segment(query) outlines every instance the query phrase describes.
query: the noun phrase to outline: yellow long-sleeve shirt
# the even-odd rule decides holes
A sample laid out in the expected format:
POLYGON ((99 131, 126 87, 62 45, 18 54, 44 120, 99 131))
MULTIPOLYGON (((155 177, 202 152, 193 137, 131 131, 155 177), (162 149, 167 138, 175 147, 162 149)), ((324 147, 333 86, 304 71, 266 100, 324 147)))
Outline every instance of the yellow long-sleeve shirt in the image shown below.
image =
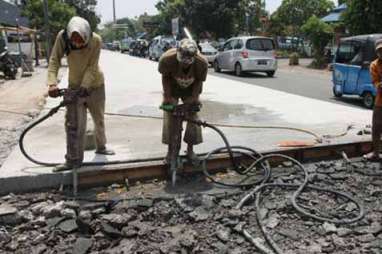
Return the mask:
MULTIPOLYGON (((96 88, 101 87, 104 83, 104 76, 99 66, 99 59, 101 50, 102 40, 99 34, 93 33, 91 38, 86 48, 78 50, 71 50, 67 58, 69 72, 68 75, 69 87, 74 89, 80 87, 80 86, 88 88, 96 88)), ((62 35, 64 31, 64 29, 58 33, 51 55, 48 70, 48 76, 47 83, 48 85, 57 84, 57 77, 59 69, 61 66, 61 60, 65 54, 65 43, 62 35)))
POLYGON ((372 82, 377 90, 377 94, 375 100, 375 106, 380 107, 382 107, 382 89, 381 85, 382 77, 382 61, 378 59, 377 59, 371 63, 370 67, 370 71, 372 82))

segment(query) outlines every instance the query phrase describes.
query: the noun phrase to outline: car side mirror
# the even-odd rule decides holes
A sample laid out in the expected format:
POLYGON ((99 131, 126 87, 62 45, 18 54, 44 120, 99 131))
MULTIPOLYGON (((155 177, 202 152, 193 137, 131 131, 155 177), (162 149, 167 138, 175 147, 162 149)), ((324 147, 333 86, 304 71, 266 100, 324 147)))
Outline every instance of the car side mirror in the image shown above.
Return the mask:
POLYGON ((223 52, 225 50, 223 49, 225 48, 222 47, 218 48, 219 53, 220 52, 223 52))
POLYGON ((368 69, 370 66, 370 62, 368 61, 363 61, 361 66, 363 67, 361 68, 368 69))

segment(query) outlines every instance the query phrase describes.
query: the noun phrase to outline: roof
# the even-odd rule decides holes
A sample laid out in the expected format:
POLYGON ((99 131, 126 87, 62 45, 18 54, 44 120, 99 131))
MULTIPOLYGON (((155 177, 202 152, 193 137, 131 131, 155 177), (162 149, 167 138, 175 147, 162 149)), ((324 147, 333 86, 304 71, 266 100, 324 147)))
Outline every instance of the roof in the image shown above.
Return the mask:
POLYGON ((379 39, 382 39, 382 34, 370 34, 366 35, 360 35, 356 36, 348 37, 341 39, 342 42, 347 41, 358 41, 362 42, 369 41, 374 42, 379 39))
POLYGON ((269 37, 259 36, 236 36, 238 37, 233 37, 228 39, 227 42, 228 40, 237 39, 247 40, 250 39, 271 39, 271 40, 273 39, 269 37))
POLYGON ((334 22, 338 22, 340 19, 340 17, 342 13, 338 12, 334 12, 329 14, 328 15, 321 19, 323 21, 329 23, 334 22))
POLYGON ((345 4, 341 4, 341 5, 334 9, 326 16, 321 19, 323 21, 329 23, 336 22, 340 21, 341 16, 343 12, 347 9, 347 5, 345 4))
POLYGON ((17 26, 16 18, 19 22, 19 25, 23 26, 28 27, 29 23, 29 22, 27 18, 21 16, 21 10, 15 5, 7 2, 3 0, 0 0, 0 24, 10 26, 17 26))
POLYGON ((339 12, 343 11, 347 9, 347 5, 348 4, 344 3, 342 4, 333 10, 334 11, 338 11, 339 12))

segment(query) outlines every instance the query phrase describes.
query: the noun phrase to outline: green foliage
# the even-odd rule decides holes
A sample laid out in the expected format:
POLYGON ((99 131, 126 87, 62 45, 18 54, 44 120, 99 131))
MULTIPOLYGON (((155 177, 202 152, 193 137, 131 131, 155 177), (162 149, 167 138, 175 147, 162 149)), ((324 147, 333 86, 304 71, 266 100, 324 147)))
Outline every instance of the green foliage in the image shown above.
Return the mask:
POLYGON ((164 34, 171 34, 171 19, 174 18, 179 17, 181 26, 186 26, 198 37, 207 32, 216 38, 227 37, 247 31, 246 14, 249 18, 249 25, 248 29, 250 33, 255 33, 256 29, 260 27, 259 17, 267 14, 264 9, 264 1, 260 0, 160 0, 156 6, 159 12, 158 18, 161 22, 160 32, 164 34))
POLYGON ((126 33, 130 36, 143 31, 147 32, 149 38, 159 34, 166 35, 172 35, 172 29, 171 22, 173 18, 179 18, 180 28, 187 27, 194 34, 195 38, 200 38, 207 34, 215 38, 225 38, 245 32, 252 34, 256 33, 257 29, 261 27, 260 17, 268 15, 265 9, 264 0, 161 0, 156 4, 159 14, 152 16, 145 14, 133 19, 126 19, 124 23, 131 23, 133 27, 123 30, 124 29, 113 30, 111 24, 107 24, 101 33, 107 41, 123 38, 126 33), (144 22, 157 23, 157 27, 150 27, 144 26, 144 22), (246 16, 250 17, 247 23, 246 16))
POLYGON ((158 32, 162 34, 171 34, 171 20, 174 18, 179 17, 180 19, 180 24, 184 23, 184 19, 182 15, 185 11, 185 1, 183 0, 160 0, 156 5, 156 7, 159 12, 159 16, 158 18, 160 22, 160 25, 158 29, 158 32))
POLYGON ((193 32, 195 32, 198 37, 202 32, 208 32, 213 34, 217 37, 225 37, 230 36, 235 33, 235 20, 237 11, 238 11, 240 0, 185 0, 185 7, 184 11, 185 23, 186 26, 191 28, 193 32))
POLYGON ((64 2, 71 6, 75 8, 78 16, 82 17, 88 21, 93 31, 97 31, 97 26, 100 22, 100 18, 96 15, 95 10, 95 8, 97 4, 97 0, 64 0, 64 2))
POLYGON ((314 62, 311 64, 315 67, 320 68, 326 64, 326 60, 324 54, 325 47, 329 42, 332 38, 334 33, 332 26, 320 20, 317 16, 313 15, 301 28, 304 33, 310 40, 312 44, 313 48, 314 62))
POLYGON ((110 22, 104 25, 104 27, 100 32, 100 34, 105 42, 111 42, 115 40, 121 40, 127 36, 133 37, 136 36, 137 32, 136 27, 137 27, 136 22, 135 20, 132 20, 128 18, 125 18, 121 19, 117 19, 116 23, 118 24, 122 24, 126 25, 126 28, 119 28, 117 29, 113 27, 113 22, 110 22))
MULTIPOLYGON (((94 32, 97 28, 97 26, 100 22, 100 18, 95 14, 95 7, 97 3, 97 0, 68 0, 62 1, 52 0, 48 0, 49 20, 50 29, 52 34, 53 35, 57 34, 61 29, 65 28, 69 20, 74 16, 80 16, 88 20, 94 32)), ((29 0, 23 5, 22 10, 22 15, 26 17, 30 20, 31 26, 40 29, 45 26, 44 17, 44 8, 42 0, 29 0)))
POLYGON ((338 0, 338 5, 340 5, 344 3, 347 3, 348 0, 338 0))
POLYGON ((258 29, 260 29, 262 25, 259 18, 268 16, 268 14, 265 10, 265 1, 259 0, 239 0, 239 5, 235 19, 237 24, 237 28, 236 30, 241 32, 245 31, 249 34, 256 34, 258 29), (246 18, 244 17, 248 16, 248 24, 246 18))
MULTIPOLYGON (((76 10, 72 7, 65 3, 59 1, 53 0, 48 0, 50 32, 54 37, 59 31, 65 27, 67 23, 72 17, 76 15, 76 10)), ((23 8, 22 11, 22 15, 26 17, 30 20, 31 26, 32 28, 36 28, 40 29, 44 27, 45 23, 44 22, 44 14, 43 1, 39 0, 29 0, 23 8)))
POLYGON ((270 32, 274 34, 280 35, 299 36, 301 33, 301 26, 305 24, 311 16, 323 17, 332 9, 334 8, 334 3, 329 0, 283 0, 281 6, 272 14, 271 19, 270 32))
POLYGON ((378 0, 347 0, 348 8, 344 14, 343 18, 346 26, 352 35, 365 34, 380 33, 382 30, 382 1, 378 0))

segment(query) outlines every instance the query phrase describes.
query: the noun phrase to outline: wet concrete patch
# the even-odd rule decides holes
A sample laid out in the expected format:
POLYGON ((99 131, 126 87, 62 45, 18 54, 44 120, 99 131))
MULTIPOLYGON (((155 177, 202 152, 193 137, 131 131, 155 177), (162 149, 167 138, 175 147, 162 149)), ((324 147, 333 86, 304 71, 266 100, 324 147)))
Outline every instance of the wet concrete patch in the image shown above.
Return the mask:
POLYGON ((202 102, 203 106, 201 114, 202 118, 212 122, 227 123, 240 123, 247 122, 245 123, 267 122, 280 122, 280 115, 268 109, 261 107, 255 107, 250 105, 244 104, 233 104, 225 103, 214 101, 207 100, 202 102))
MULTIPOLYGON (((233 104, 225 103, 214 101, 207 100, 202 102, 202 108, 200 113, 200 117, 204 120, 209 122, 228 123, 234 124, 235 123, 245 123, 249 124, 259 122, 276 122, 280 123, 280 115, 272 111, 265 108, 259 107, 254 107, 250 105, 242 104, 233 104)), ((118 112, 120 114, 141 115, 146 117, 147 116, 162 117, 162 112, 159 107, 143 105, 135 105, 130 107, 123 109, 118 112)))

